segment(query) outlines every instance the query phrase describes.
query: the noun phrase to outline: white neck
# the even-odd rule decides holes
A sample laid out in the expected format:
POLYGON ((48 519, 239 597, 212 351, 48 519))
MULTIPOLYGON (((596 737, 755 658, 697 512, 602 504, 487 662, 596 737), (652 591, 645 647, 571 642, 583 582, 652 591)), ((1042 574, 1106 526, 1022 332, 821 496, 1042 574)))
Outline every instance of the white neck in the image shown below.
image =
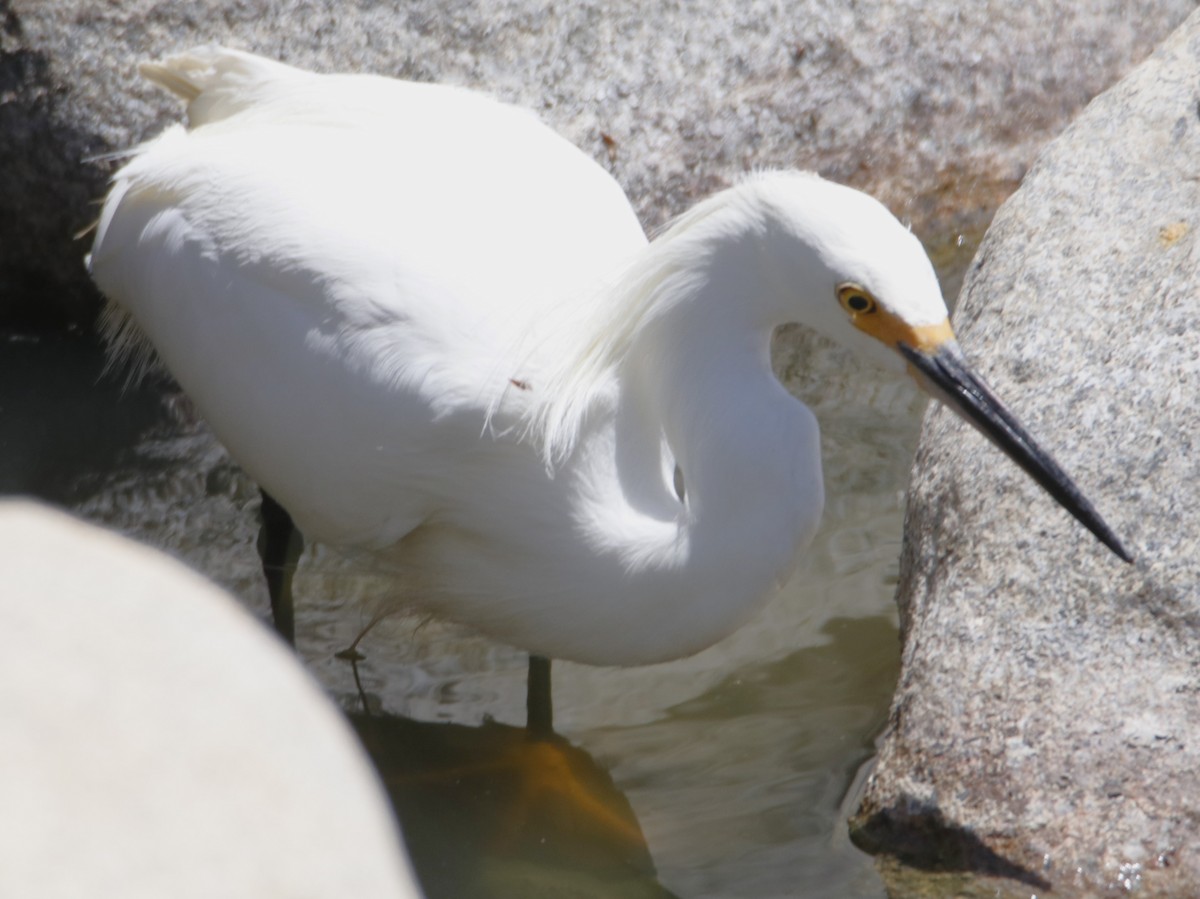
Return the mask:
MULTIPOLYGON (((746 273, 766 271, 744 255, 762 252, 752 235, 725 235, 694 249, 687 279, 655 278, 661 292, 652 319, 639 329, 614 371, 616 390, 612 409, 575 459, 591 499, 583 505, 593 513, 588 524, 598 551, 621 555, 630 591, 654 594, 652 606, 673 623, 666 631, 683 652, 703 648, 742 621, 790 574, 797 555, 816 529, 823 503, 818 430, 812 414, 782 388, 771 371, 768 346, 775 323, 762 302, 773 290, 768 274, 758 283, 746 273), (685 496, 680 502, 672 475, 676 464, 682 472, 685 496), (721 274, 725 272, 739 272, 736 285, 721 274), (697 257, 706 261, 698 270, 693 263, 697 257)), ((630 638, 651 640, 662 629, 646 626, 630 638)))

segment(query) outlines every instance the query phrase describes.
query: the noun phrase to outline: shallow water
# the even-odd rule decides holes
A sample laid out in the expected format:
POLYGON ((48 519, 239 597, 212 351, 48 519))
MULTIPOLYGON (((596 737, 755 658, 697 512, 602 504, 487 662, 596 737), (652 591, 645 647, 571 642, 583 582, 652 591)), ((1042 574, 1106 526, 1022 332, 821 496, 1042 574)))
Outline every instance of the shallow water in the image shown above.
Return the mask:
MULTIPOLYGON (((785 591, 738 633, 697 656, 669 664, 625 670, 554 664, 556 727, 570 745, 570 762, 553 763, 564 783, 518 773, 529 743, 511 726, 524 722, 525 656, 456 628, 411 617, 388 618, 363 638, 356 667, 337 656, 368 624, 363 601, 389 584, 321 546, 306 551, 296 585, 299 647, 304 659, 365 733, 399 810, 420 875, 430 896, 483 895, 884 896, 873 862, 849 844, 844 821, 853 804, 852 786, 884 721, 898 669, 899 645, 892 602, 902 522, 902 493, 915 441, 921 402, 908 385, 882 383, 838 350, 800 331, 790 331, 777 340, 777 367, 790 388, 813 406, 822 424, 828 503, 821 533, 785 591)), ((265 614, 266 600, 255 549, 257 493, 180 401, 153 389, 119 395, 115 385, 98 377, 99 356, 80 341, 8 339, 1 374, 0 487, 49 497, 88 518, 181 557, 265 614)))

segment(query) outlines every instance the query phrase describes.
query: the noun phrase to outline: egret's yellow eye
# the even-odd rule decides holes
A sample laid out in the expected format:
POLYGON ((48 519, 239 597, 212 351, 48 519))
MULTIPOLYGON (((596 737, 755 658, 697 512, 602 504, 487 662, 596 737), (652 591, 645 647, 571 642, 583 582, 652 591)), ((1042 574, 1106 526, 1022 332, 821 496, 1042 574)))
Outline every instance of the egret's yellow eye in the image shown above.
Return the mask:
POLYGON ((874 314, 877 310, 877 303, 873 296, 862 287, 851 283, 840 285, 837 292, 839 301, 843 307, 853 316, 874 314))

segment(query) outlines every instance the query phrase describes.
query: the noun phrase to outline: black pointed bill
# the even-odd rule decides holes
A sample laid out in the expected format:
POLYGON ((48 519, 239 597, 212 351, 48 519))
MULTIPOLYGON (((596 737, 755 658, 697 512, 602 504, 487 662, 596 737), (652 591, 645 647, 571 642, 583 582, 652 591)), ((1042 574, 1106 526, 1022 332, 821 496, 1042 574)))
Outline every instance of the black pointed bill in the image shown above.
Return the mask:
POLYGON ((1051 456, 1038 446, 1032 437, 981 378, 971 370, 956 341, 950 339, 928 349, 917 349, 900 340, 895 346, 913 369, 923 387, 969 422, 994 443, 1118 557, 1129 564, 1134 560, 1093 506, 1051 456))

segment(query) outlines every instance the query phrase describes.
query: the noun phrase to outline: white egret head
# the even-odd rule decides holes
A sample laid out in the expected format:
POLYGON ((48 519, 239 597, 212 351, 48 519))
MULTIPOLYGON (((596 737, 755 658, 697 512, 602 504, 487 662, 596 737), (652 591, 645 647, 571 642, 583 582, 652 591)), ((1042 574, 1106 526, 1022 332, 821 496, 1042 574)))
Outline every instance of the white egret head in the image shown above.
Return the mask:
POLYGON ((1118 556, 1129 563, 1132 557, 1081 491, 968 364, 957 343, 931 262, 917 239, 876 200, 860 192, 819 178, 794 176, 764 180, 761 198, 769 210, 767 234, 778 229, 793 249, 788 277, 801 301, 795 317, 886 370, 908 373, 924 391, 950 407, 1001 449, 1118 556))
POLYGON ((787 246, 772 254, 787 266, 777 290, 799 304, 795 309, 775 312, 781 317, 800 321, 887 371, 899 374, 905 370, 905 361, 897 352, 898 343, 930 349, 954 337, 934 270, 918 239, 879 202, 863 192, 811 175, 791 174, 783 176, 764 176, 753 186, 765 211, 767 242, 787 246))
POLYGON ((707 354, 733 332, 767 334, 774 326, 795 322, 811 328, 849 349, 856 358, 900 377, 911 376, 923 390, 952 408, 1007 454, 1118 556, 1129 562, 1130 555, 1076 486, 967 364, 957 344, 934 270, 919 240, 878 201, 854 189, 805 173, 762 173, 698 205, 675 222, 631 269, 616 301, 602 304, 599 318, 588 321, 563 343, 562 364, 546 378, 548 401, 535 412, 549 460, 566 457, 588 404, 588 397, 605 372, 629 357, 657 359, 660 373, 688 353, 707 354), (665 332, 684 336, 689 343, 663 343, 665 332))

